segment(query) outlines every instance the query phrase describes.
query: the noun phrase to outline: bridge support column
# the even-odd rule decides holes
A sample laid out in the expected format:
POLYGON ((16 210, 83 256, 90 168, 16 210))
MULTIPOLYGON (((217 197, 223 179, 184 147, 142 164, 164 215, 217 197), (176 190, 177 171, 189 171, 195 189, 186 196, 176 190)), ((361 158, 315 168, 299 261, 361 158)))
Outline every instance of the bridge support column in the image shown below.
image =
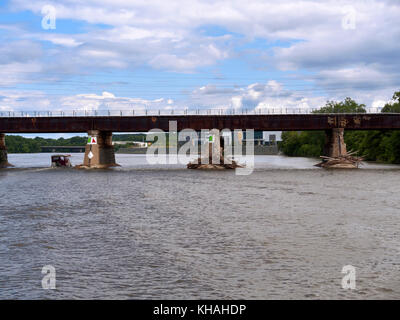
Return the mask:
POLYGON ((210 131, 210 135, 213 137, 213 141, 208 143, 209 155, 208 162, 203 160, 203 162, 205 162, 208 164, 214 164, 218 165, 223 164, 224 158, 224 149, 223 140, 220 134, 219 130, 214 129, 210 131))
POLYGON ((201 157, 197 159, 197 161, 189 163, 186 168, 193 169, 234 169, 241 166, 237 164, 234 160, 229 160, 225 158, 224 145, 224 138, 220 134, 220 130, 214 129, 210 130, 210 134, 212 141, 209 142, 204 146, 201 147, 207 149, 208 147, 208 157, 201 157))
POLYGON ((347 149, 344 140, 344 128, 334 128, 326 131, 326 141, 324 149, 324 156, 322 156, 323 160, 322 162, 316 165, 316 166, 324 168, 330 168, 349 169, 358 168, 363 158, 353 156, 347 153, 347 149))
POLYGON ((326 131, 326 140, 324 150, 324 156, 326 156, 334 158, 338 157, 345 156, 347 155, 347 151, 345 142, 344 141, 344 128, 334 128, 334 129, 326 131))
POLYGON ((1 133, 0 134, 0 168, 4 168, 12 166, 9 162, 8 164, 8 159, 7 150, 5 142, 5 134, 1 133))
POLYGON ((114 147, 112 143, 112 132, 107 132, 96 130, 89 130, 88 133, 88 143, 85 148, 84 164, 79 167, 88 168, 107 168, 119 165, 115 161, 115 156, 114 147))

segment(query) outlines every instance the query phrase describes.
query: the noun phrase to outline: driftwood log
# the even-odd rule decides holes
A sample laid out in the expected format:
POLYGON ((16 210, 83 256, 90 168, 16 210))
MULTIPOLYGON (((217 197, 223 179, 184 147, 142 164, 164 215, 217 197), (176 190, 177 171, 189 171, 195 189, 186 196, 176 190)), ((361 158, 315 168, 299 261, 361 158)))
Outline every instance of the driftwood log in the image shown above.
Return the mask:
POLYGON ((350 152, 346 155, 345 155, 337 157, 333 157, 321 156, 322 160, 323 161, 319 163, 314 166, 325 168, 341 168, 345 169, 349 168, 350 169, 357 168, 362 164, 363 158, 361 157, 354 156, 352 155, 356 152, 350 152))
POLYGON ((190 169, 220 170, 227 169, 243 168, 243 166, 239 165, 236 161, 232 160, 228 160, 225 158, 221 158, 220 163, 214 164, 212 163, 211 159, 207 158, 201 159, 203 158, 198 158, 197 161, 191 162, 187 164, 187 168, 190 169))
POLYGON ((229 169, 243 168, 243 166, 239 165, 235 160, 230 160, 224 156, 225 152, 224 151, 224 139, 220 136, 218 131, 217 133, 213 133, 220 138, 216 138, 215 144, 209 143, 208 147, 209 149, 208 156, 202 158, 200 157, 195 161, 188 163, 186 167, 189 169, 218 170, 229 169), (213 156, 215 153, 219 153, 219 158, 217 163, 213 163, 213 156))

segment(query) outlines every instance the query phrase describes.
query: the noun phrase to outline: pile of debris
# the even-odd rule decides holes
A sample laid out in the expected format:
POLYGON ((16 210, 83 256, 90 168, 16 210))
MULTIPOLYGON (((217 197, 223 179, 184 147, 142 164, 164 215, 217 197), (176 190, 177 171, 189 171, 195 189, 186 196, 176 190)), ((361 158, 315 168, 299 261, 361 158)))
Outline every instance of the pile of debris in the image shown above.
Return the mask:
POLYGON ((350 152, 345 155, 342 155, 337 157, 333 157, 321 156, 322 160, 323 159, 321 163, 316 164, 317 167, 328 168, 334 168, 347 169, 360 168, 358 167, 362 164, 363 158, 363 157, 354 156, 355 152, 350 152))
POLYGON ((203 169, 207 170, 207 169, 211 170, 232 169, 239 168, 243 168, 243 166, 239 165, 236 161, 232 160, 228 160, 224 158, 222 158, 219 164, 212 164, 212 162, 210 158, 198 158, 197 161, 191 162, 187 164, 187 168, 190 169, 203 169))

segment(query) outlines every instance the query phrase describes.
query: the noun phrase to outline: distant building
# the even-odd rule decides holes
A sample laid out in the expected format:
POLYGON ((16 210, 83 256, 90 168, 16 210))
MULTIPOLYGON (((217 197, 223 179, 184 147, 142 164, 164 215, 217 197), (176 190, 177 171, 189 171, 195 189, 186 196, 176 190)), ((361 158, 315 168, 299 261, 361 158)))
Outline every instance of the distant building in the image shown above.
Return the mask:
POLYGON ((277 145, 276 134, 269 134, 268 140, 264 141, 264 144, 269 146, 273 146, 277 145))
MULTIPOLYGON (((254 143, 254 145, 263 145, 264 143, 263 131, 254 131, 254 138, 252 140, 254 143)), ((244 129, 243 131, 243 142, 245 143, 249 141, 249 139, 246 135, 246 131, 244 129)))
POLYGON ((264 130, 263 135, 265 141, 269 141, 271 140, 270 136, 275 136, 275 142, 282 141, 281 134, 283 133, 280 131, 265 131, 264 130))
POLYGON ((147 142, 135 141, 113 141, 113 145, 123 145, 130 144, 134 146, 135 147, 148 147, 148 143, 147 142))
MULTIPOLYGON (((281 131, 254 131, 254 137, 252 140, 254 143, 254 145, 266 145, 270 146, 276 145, 278 141, 281 141, 281 131)), ((232 133, 227 132, 223 132, 222 135, 224 138, 226 144, 228 145, 232 144, 234 131, 230 132, 232 133)), ((202 138, 200 132, 197 132, 198 135, 197 140, 199 144, 203 144, 208 142, 208 135, 202 138)), ((242 130, 242 134, 241 139, 245 144, 248 140, 246 136, 246 130, 242 130)), ((191 140, 187 136, 186 141, 191 140)))

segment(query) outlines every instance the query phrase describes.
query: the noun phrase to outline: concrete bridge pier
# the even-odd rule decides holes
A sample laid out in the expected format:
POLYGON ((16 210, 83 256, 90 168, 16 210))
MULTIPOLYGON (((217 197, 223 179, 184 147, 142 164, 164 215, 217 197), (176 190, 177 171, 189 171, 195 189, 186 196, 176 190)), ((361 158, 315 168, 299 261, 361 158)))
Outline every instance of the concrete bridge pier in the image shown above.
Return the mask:
POLYGON ((223 158, 224 152, 223 139, 221 135, 219 130, 213 129, 214 130, 210 130, 210 135, 214 136, 213 137, 213 142, 209 142, 208 145, 209 151, 209 155, 208 162, 205 162, 203 158, 203 163, 208 164, 214 164, 218 165, 223 164, 224 156, 223 158))
POLYGON ((0 168, 4 168, 13 166, 8 162, 7 147, 6 149, 5 138, 5 134, 1 133, 0 134, 0 168))
POLYGON ((241 166, 234 161, 226 158, 224 141, 223 137, 218 129, 211 129, 210 132, 210 138, 209 142, 202 146, 202 156, 195 161, 188 164, 187 167, 189 169, 234 169, 243 166, 241 166), (204 156, 203 150, 207 150, 208 156, 204 156))
POLYGON ((344 128, 332 128, 334 129, 324 131, 326 132, 326 140, 324 150, 324 156, 326 156, 334 158, 347 155, 347 151, 345 142, 344 141, 344 128))
POLYGON ((362 160, 362 157, 355 157, 347 153, 347 149, 344 140, 344 128, 335 128, 326 131, 326 144, 325 142, 323 161, 315 166, 324 168, 328 168, 349 169, 358 168, 362 160))
POLYGON ((85 152, 84 161, 83 165, 77 167, 86 168, 100 168, 98 169, 113 167, 118 165, 115 161, 115 156, 114 147, 112 143, 112 132, 101 131, 97 130, 88 130, 88 142, 85 148, 85 152))

